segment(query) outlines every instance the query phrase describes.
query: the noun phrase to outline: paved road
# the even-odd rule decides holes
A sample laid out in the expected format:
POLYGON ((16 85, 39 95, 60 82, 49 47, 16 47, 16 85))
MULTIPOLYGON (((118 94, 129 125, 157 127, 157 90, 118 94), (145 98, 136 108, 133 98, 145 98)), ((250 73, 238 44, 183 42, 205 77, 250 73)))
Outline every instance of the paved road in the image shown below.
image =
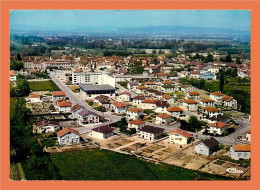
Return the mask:
POLYGON ((103 117, 103 116, 111 122, 116 122, 120 120, 122 118, 119 116, 117 116, 110 113, 104 113, 104 114, 94 109, 87 104, 84 100, 79 98, 71 89, 62 82, 54 75, 51 72, 49 75, 50 77, 54 82, 61 90, 66 92, 66 95, 70 97, 71 101, 75 104, 78 104, 85 108, 87 110, 91 112, 93 112, 103 117))

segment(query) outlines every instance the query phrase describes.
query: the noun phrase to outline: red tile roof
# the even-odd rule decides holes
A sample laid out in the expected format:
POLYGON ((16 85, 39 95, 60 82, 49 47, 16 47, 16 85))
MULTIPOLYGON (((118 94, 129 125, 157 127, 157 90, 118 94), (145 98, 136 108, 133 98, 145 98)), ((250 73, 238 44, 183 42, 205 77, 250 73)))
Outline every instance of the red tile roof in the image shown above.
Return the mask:
POLYGON ((146 122, 138 119, 135 120, 129 121, 130 124, 139 125, 144 124, 146 122))
POLYGON ((203 99, 199 101, 204 102, 206 103, 209 102, 216 102, 212 99, 203 99))
POLYGON ((171 84, 173 82, 169 81, 163 81, 162 84, 171 84))
POLYGON ((79 132, 73 129, 69 128, 65 128, 57 132, 57 136, 60 137, 70 132, 74 133, 79 135, 79 132))
POLYGON ((182 108, 178 107, 171 107, 166 109, 168 110, 166 111, 171 112, 183 112, 184 110, 182 108))
POLYGON ((12 70, 11 70, 9 74, 10 76, 14 76, 17 75, 16 71, 12 70))
POLYGON ((198 102, 194 100, 190 99, 185 99, 182 101, 188 104, 197 104, 198 102))
POLYGON ((40 98, 40 95, 36 94, 32 94, 28 97, 31 98, 40 98))
POLYGON ((201 108, 209 112, 218 112, 221 110, 216 108, 209 106, 201 108))
POLYGON ((126 107, 126 104, 122 102, 114 102, 113 105, 118 108, 121 108, 126 107))
POLYGON ((211 95, 220 96, 224 96, 224 94, 219 92, 214 92, 210 94, 213 94, 211 95))
POLYGON ((162 97, 166 99, 170 99, 172 97, 170 95, 166 94, 165 93, 162 97))
POLYGON ((209 125, 211 127, 222 128, 228 125, 228 124, 220 122, 216 122, 209 125))
POLYGON ((126 111, 138 113, 139 112, 143 112, 143 109, 135 108, 131 107, 133 108, 130 108, 126 111))
POLYGON ((144 99, 143 101, 142 99, 142 103, 152 103, 150 104, 155 103, 155 100, 151 99, 144 99))
POLYGON ((72 105, 72 103, 70 101, 66 100, 61 100, 59 101, 58 102, 58 106, 61 107, 71 107, 72 105))
POLYGON ((146 85, 155 85, 155 83, 153 82, 147 81, 149 82, 145 82, 146 85))
POLYGON ((222 97, 222 100, 228 102, 229 102, 234 98, 230 96, 226 96, 226 95, 222 97))
POLYGON ((194 95, 200 95, 200 93, 196 91, 192 91, 194 92, 189 92, 189 95, 193 96, 194 95))
POLYGON ((148 89, 148 87, 144 86, 138 86, 138 89, 142 89, 140 90, 144 89, 148 89))
POLYGON ((251 150, 251 145, 244 145, 240 144, 242 145, 233 145, 233 147, 234 151, 239 152, 250 152, 251 150))
POLYGON ((73 112, 77 110, 77 109, 81 107, 79 104, 77 104, 73 106, 71 108, 72 113, 73 112))
POLYGON ((168 133, 171 134, 175 134, 176 133, 187 138, 190 138, 191 136, 191 134, 187 132, 180 129, 175 129, 177 130, 173 130, 168 133))
POLYGON ((172 116, 166 113, 162 113, 158 115, 156 115, 156 117, 160 117, 164 119, 167 118, 171 117, 172 116))
POLYGON ((63 91, 54 91, 53 93, 52 91, 52 96, 55 96, 53 97, 58 96, 65 96, 67 94, 63 91))

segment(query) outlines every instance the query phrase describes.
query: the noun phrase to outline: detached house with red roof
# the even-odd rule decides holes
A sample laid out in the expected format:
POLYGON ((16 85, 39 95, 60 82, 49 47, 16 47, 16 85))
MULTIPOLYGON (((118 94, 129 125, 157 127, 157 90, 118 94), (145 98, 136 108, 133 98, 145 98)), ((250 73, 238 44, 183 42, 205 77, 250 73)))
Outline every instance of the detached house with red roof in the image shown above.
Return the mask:
POLYGON ((221 102, 222 97, 225 96, 223 93, 219 92, 212 92, 214 93, 210 93, 210 99, 212 99, 218 102, 221 102))
POLYGON ((249 159, 251 158, 251 145, 246 145, 243 144, 239 145, 232 145, 230 149, 231 154, 231 158, 235 160, 244 159, 248 160, 249 159))
POLYGON ((190 91, 192 92, 187 92, 186 95, 187 100, 188 99, 199 100, 200 98, 200 93, 196 91, 190 91))
POLYGON ((175 86, 170 84, 166 85, 161 86, 161 88, 162 92, 167 93, 171 92, 175 92, 175 86))
POLYGON ((73 118, 78 118, 78 114, 81 110, 85 109, 83 108, 78 104, 77 104, 73 106, 72 105, 71 110, 73 118))
POLYGON ((126 116, 128 120, 134 119, 132 120, 137 119, 138 119, 142 116, 144 112, 143 113, 144 110, 143 109, 135 108, 129 108, 127 111, 127 115, 126 116))
POLYGON ((9 74, 9 77, 10 81, 16 81, 17 77, 17 72, 13 70, 11 70, 9 74))
POLYGON ((114 102, 111 106, 111 111, 115 113, 126 113, 127 107, 125 103, 121 102, 114 102))
POLYGON ((65 99, 66 93, 63 91, 56 91, 52 92, 52 100, 55 101, 63 99, 65 99))
POLYGON ((184 117, 185 116, 184 111, 182 108, 178 107, 169 107, 168 109, 167 107, 168 114, 169 114, 173 117, 177 118, 184 117))
POLYGON ((146 81, 144 85, 149 88, 153 89, 157 88, 157 85, 153 82, 148 81, 147 83, 146 81))
POLYGON ((117 96, 117 101, 120 101, 127 102, 131 101, 131 93, 130 93, 126 91, 125 91, 121 93, 120 93, 118 97, 117 96))
POLYGON ((93 128, 91 132, 91 136, 94 138, 100 139, 103 140, 108 138, 114 135, 114 129, 108 126, 101 126, 99 127, 93 128))
POLYGON ((208 133, 213 134, 221 135, 225 133, 226 130, 227 132, 227 128, 228 124, 220 122, 216 122, 211 124, 207 127, 209 127, 208 129, 208 133))
POLYGON ((194 100, 190 99, 184 99, 183 102, 183 106, 186 110, 191 111, 197 111, 198 109, 198 102, 194 100))
POLYGON ((145 97, 141 95, 140 95, 138 96, 133 97, 133 105, 140 105, 142 102, 143 99, 144 101, 145 97))
POLYGON ((214 107, 208 106, 206 107, 201 108, 203 109, 203 114, 208 118, 215 116, 222 115, 223 115, 220 110, 220 109, 214 107))
POLYGON ((149 88, 145 86, 138 86, 136 91, 138 95, 139 94, 145 94, 147 89, 149 88))
POLYGON ((143 101, 142 99, 141 107, 144 109, 152 109, 152 110, 156 109, 156 103, 155 105, 156 100, 152 99, 144 99, 143 101))
POLYGON ((224 97, 223 95, 222 99, 221 97, 222 103, 223 106, 236 108, 237 106, 237 99, 236 101, 233 97, 225 95, 224 97))
POLYGON ((200 103, 202 107, 205 107, 209 106, 214 107, 215 105, 215 100, 211 99, 204 99, 200 100, 200 103))
POLYGON ((32 103, 40 103, 41 101, 41 96, 37 94, 31 94, 29 97, 29 101, 32 103))
POLYGON ((57 101, 58 108, 60 113, 62 112, 63 113, 67 113, 71 112, 72 103, 68 100, 62 99, 57 101))
POLYGON ((171 115, 170 115, 166 113, 162 113, 157 115, 156 114, 156 119, 155 124, 167 124, 171 123, 171 115))
POLYGON ((145 121, 143 121, 139 119, 134 119, 136 120, 132 120, 128 122, 128 127, 129 129, 134 128, 135 128, 137 132, 143 127, 145 126, 145 121))
POLYGON ((60 145, 69 145, 77 143, 80 143, 80 136, 79 132, 71 128, 65 128, 61 130, 62 131, 57 132, 58 141, 60 145))
POLYGON ((185 144, 189 144, 191 140, 191 134, 180 129, 175 129, 177 130, 173 130, 169 132, 169 139, 170 143, 174 143, 183 145, 185 144))

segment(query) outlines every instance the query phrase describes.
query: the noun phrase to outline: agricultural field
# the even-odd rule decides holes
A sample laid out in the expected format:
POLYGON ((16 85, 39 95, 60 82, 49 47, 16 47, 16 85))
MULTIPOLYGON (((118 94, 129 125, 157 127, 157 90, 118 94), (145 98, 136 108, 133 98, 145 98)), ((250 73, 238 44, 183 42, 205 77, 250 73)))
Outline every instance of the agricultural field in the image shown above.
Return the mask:
POLYGON ((32 91, 58 91, 60 90, 56 84, 51 80, 46 80, 48 81, 31 81, 29 82, 29 86, 32 91))
POLYGON ((131 156, 112 152, 106 150, 90 149, 92 150, 82 151, 67 152, 52 154, 49 156, 57 168, 63 180, 192 180, 201 179, 228 180, 229 178, 224 177, 187 169, 175 166, 163 164, 156 164, 149 162, 144 161, 131 156))

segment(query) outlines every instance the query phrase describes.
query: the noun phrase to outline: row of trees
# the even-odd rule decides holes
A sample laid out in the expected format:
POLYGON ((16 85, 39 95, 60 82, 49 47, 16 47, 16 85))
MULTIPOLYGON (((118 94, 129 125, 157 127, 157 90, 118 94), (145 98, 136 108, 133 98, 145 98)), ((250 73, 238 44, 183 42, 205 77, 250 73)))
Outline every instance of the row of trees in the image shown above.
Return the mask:
POLYGON ((24 79, 18 79, 16 82, 16 86, 10 86, 10 96, 13 97, 21 97, 28 96, 30 92, 30 89, 28 81, 24 79))

